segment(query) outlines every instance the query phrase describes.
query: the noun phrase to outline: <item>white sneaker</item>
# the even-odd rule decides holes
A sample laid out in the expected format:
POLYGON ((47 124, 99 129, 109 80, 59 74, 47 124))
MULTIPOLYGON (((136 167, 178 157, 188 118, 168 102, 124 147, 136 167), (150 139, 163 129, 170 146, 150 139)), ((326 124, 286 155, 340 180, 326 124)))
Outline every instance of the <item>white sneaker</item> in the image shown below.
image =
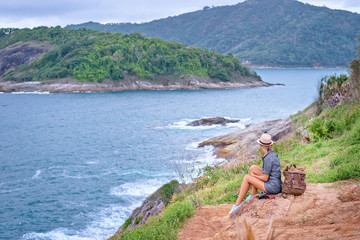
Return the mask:
POLYGON ((232 207, 232 208, 229 213, 230 214, 237 210, 241 205, 241 204, 237 206, 234 204, 232 207))

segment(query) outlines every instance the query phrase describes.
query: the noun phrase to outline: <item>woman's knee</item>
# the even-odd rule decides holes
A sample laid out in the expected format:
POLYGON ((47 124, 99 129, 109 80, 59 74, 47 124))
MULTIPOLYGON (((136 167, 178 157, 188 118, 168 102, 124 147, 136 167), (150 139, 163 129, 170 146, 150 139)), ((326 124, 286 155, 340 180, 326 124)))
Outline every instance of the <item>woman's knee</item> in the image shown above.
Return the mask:
POLYGON ((255 165, 252 165, 250 168, 250 172, 256 175, 261 175, 262 173, 262 169, 259 167, 255 165))
POLYGON ((252 165, 249 170, 250 173, 256 171, 254 170, 258 167, 256 165, 252 165))
POLYGON ((243 182, 249 182, 249 181, 251 177, 250 175, 245 175, 243 179, 243 182))

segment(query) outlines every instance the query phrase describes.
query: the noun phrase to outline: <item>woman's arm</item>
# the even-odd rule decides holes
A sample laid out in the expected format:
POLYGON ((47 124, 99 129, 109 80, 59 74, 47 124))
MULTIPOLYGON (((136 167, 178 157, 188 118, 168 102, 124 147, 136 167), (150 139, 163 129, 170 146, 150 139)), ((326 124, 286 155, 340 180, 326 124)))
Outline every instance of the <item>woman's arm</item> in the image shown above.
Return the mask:
POLYGON ((258 175, 257 175, 253 173, 251 173, 250 176, 253 176, 260 180, 264 181, 265 182, 268 180, 269 176, 269 175, 263 173, 258 175))

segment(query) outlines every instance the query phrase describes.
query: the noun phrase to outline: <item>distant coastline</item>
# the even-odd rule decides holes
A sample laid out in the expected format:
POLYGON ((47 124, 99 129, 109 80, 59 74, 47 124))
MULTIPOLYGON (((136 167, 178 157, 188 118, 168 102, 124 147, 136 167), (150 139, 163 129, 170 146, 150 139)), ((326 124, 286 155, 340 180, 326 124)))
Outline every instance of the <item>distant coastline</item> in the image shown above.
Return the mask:
POLYGON ((270 69, 287 70, 294 70, 298 69, 299 70, 303 69, 307 70, 312 69, 347 69, 348 67, 349 66, 344 67, 346 66, 329 67, 325 67, 321 66, 317 67, 284 67, 264 66, 258 65, 260 66, 254 65, 245 65, 251 69, 270 69))

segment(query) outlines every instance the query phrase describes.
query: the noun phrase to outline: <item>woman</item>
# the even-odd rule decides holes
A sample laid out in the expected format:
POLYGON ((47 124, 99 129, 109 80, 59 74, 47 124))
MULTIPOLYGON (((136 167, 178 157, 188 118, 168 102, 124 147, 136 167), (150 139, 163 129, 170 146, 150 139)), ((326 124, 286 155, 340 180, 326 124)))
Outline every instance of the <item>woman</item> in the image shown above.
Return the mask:
POLYGON ((256 165, 252 165, 250 168, 249 174, 244 177, 241 187, 239 195, 236 202, 233 206, 229 213, 230 214, 238 209, 241 205, 241 203, 249 189, 251 184, 252 188, 251 196, 250 194, 245 201, 250 199, 256 195, 258 190, 264 191, 270 194, 276 194, 281 192, 281 172, 280 168, 281 166, 278 157, 272 150, 273 141, 271 140, 271 136, 268 134, 263 134, 257 141, 264 155, 262 158, 263 160, 263 164, 262 169, 256 165))

